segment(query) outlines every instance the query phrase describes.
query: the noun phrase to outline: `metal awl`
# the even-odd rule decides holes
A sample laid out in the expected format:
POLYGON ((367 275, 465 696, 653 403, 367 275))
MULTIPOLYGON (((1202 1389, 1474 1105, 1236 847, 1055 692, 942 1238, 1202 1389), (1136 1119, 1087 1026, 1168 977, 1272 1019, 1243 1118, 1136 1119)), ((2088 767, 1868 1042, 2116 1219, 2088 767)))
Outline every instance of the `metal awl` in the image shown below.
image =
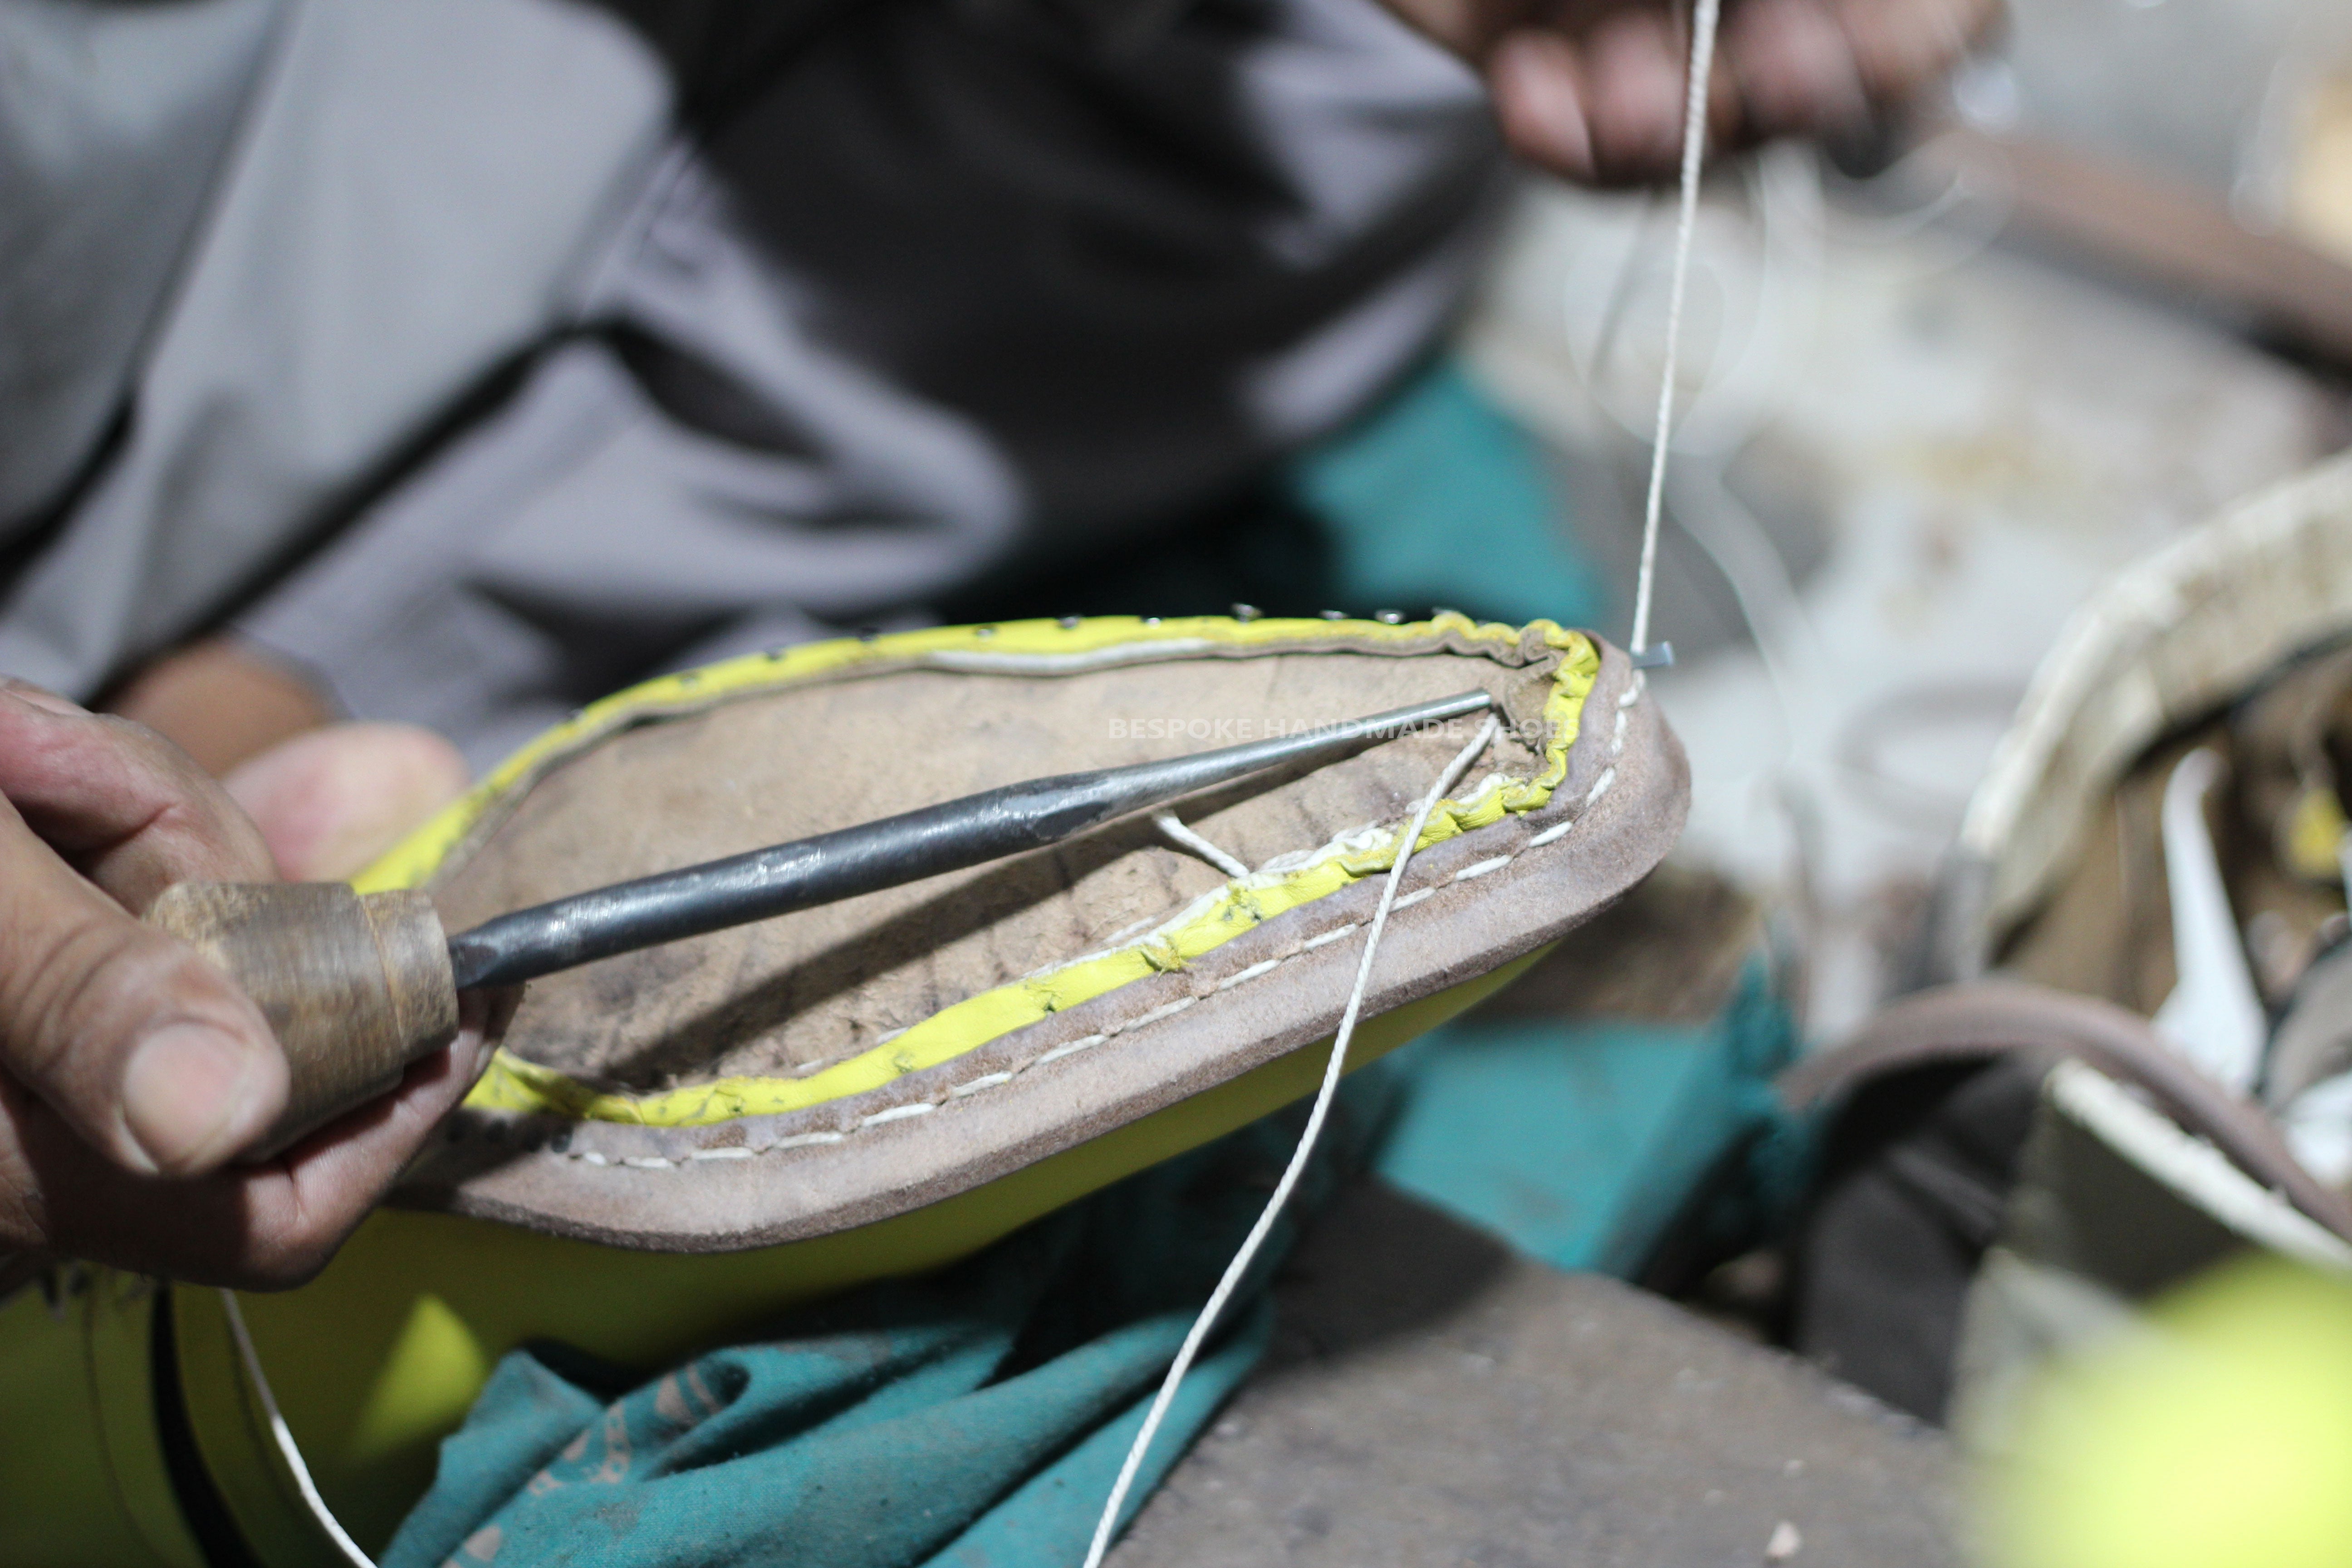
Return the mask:
POLYGON ((1054 776, 1008 785, 868 823, 567 897, 495 918, 447 940, 458 989, 517 984, 586 963, 902 884, 1060 842, 1110 820, 1281 764, 1337 755, 1358 744, 1479 712, 1494 705, 1489 692, 1474 691, 1290 735, 1162 761, 1054 776))

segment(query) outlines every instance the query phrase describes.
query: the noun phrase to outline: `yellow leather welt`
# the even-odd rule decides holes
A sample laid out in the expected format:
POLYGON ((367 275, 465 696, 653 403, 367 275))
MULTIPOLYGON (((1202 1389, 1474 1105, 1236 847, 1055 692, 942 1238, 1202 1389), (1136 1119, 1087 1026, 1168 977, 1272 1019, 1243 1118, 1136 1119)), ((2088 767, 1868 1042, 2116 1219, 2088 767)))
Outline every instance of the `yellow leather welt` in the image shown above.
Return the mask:
MULTIPOLYGON (((1267 921, 1385 870, 1393 863, 1401 831, 1370 828, 1328 845, 1304 863, 1234 879, 1157 928, 1110 951, 1087 956, 954 1004, 880 1046, 805 1078, 738 1077, 646 1096, 609 1092, 501 1050, 467 1100, 468 1106, 656 1126, 694 1126, 804 1109, 883 1087, 901 1075, 939 1066, 1016 1029, 1148 976, 1179 967, 1267 921)), ((1099 654, 1123 647, 1187 648, 1295 647, 1318 641, 1423 643, 1449 632, 1503 651, 1520 646, 1518 629, 1444 614, 1427 623, 1394 626, 1355 621, 1093 618, 1071 626, 1049 620, 947 628, 818 643, 736 659, 645 683, 599 701, 531 743, 355 880, 362 891, 422 884, 508 792, 526 783, 547 760, 633 722, 874 664, 898 665, 941 656, 1045 657, 1099 654)), ((1540 621, 1529 627, 1562 654, 1545 708, 1544 763, 1532 779, 1496 775, 1460 801, 1447 799, 1433 811, 1415 850, 1543 805, 1565 774, 1584 703, 1599 668, 1599 652, 1583 635, 1540 621)))

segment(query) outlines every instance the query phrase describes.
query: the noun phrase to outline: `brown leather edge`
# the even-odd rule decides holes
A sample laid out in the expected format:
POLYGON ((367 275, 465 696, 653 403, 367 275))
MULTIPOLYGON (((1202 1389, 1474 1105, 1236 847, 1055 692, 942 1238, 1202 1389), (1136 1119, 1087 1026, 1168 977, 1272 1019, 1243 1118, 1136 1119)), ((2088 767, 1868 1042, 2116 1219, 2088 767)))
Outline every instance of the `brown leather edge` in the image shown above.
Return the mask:
POLYGON ((1871 1018, 1846 1043, 1803 1059, 1783 1073, 1775 1086, 1786 1104, 1800 1111, 1843 1099, 1871 1078, 1930 1066, 1992 1058, 2015 1052, 2075 1058, 2110 1077, 2140 1088, 2182 1127, 2209 1140, 2241 1170, 2336 1236, 2352 1241, 2352 1204, 2305 1170, 2275 1126, 2256 1108, 2233 1097, 2193 1067, 2147 1020, 2111 1002, 2017 981, 1988 980, 1937 987, 1894 1003, 1871 1018))

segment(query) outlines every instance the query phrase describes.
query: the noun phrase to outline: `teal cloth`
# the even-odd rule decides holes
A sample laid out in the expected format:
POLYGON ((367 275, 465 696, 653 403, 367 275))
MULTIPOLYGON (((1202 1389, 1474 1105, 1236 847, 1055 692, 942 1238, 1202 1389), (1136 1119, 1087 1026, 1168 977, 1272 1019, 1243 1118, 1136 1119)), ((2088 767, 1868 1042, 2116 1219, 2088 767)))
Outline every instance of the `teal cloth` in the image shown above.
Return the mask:
POLYGON ((1353 426, 1294 459, 1285 478, 1292 496, 1328 529, 1333 557, 1326 594, 1334 604, 1360 608, 1390 606, 1412 613, 1437 605, 1514 625, 1543 617, 1566 626, 1596 626, 1608 615, 1611 599, 1600 575, 1574 541, 1567 511, 1538 442, 1496 405, 1457 361, 1441 359, 1353 426))
MULTIPOLYGON (((650 1382, 637 1382, 553 1345, 506 1356, 460 1431, 445 1442, 436 1479, 382 1557, 383 1567, 628 1568, 727 1564, 821 1564, 824 1568, 999 1568, 1078 1563, 1147 1405, 1197 1311, 1254 1221, 1298 1136, 1304 1107, 1295 1107, 1053 1214, 963 1264, 925 1279, 873 1286, 790 1317, 767 1336, 706 1354, 650 1382)), ((1172 1407, 1127 1507, 1129 1516, 1263 1352, 1273 1321, 1264 1283, 1306 1216, 1362 1161, 1393 1093, 1393 1075, 1376 1067, 1348 1080, 1322 1149, 1222 1329, 1172 1407)))
POLYGON ((1692 1226, 1702 1249, 1722 1256, 1766 1232, 1802 1187, 1804 1131, 1780 1107, 1770 1080, 1799 1051, 1800 1035, 1759 959, 1749 965, 1732 1001, 1717 1017, 1686 1026, 1612 1019, 1463 1019, 1422 1037, 1399 1055, 1409 1083, 1396 1124, 1376 1155, 1376 1169, 1388 1181, 1559 1268, 1636 1278, 1674 1226, 1692 1226))

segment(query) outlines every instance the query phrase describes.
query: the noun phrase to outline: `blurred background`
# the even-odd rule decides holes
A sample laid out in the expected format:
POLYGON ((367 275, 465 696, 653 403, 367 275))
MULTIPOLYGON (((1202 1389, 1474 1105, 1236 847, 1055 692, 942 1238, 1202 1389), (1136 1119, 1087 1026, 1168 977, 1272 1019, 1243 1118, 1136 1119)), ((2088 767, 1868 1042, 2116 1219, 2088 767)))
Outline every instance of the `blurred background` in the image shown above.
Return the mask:
MULTIPOLYGON (((2352 18, 2336 6, 2288 0, 2032 0, 2012 8, 2007 39, 1952 84, 1948 123, 1878 168, 1885 148, 1858 149, 1852 174, 1833 155, 1786 146, 1720 173, 1710 184, 1696 242, 1658 616, 1678 662, 1653 679, 1694 759, 1694 815, 1682 856, 1764 902, 1801 967, 1807 1032, 1834 1037, 1909 977, 1929 884, 2030 676, 2071 613, 2119 569, 2248 492, 2298 471, 2346 444, 2352 301, 2316 267, 2311 300, 2283 299, 2304 275, 2283 263, 2265 287, 2226 287, 2226 259, 2195 278, 2170 255, 2168 209, 2145 205, 2145 185, 2352 269, 2352 18), (2119 214, 2111 225, 2051 212, 2079 200, 2119 214)), ((1616 594, 1602 628, 1621 632, 1640 517, 1671 255, 1668 196, 1600 196, 1532 181, 1459 346, 1478 384, 1539 437, 1573 537, 1616 594)))
MULTIPOLYGON (((2352 424, 2352 12, 2322 0, 2020 0, 2000 36, 1916 122, 1842 146, 1778 146, 1714 171, 1701 205, 1681 360, 1660 363, 1672 255, 1670 195, 1598 195, 1528 177, 1453 350, 1471 384, 1533 439, 1568 556, 1549 593, 1590 592, 1593 624, 1621 637, 1628 616, 1658 377, 1671 370, 1684 406, 1666 494, 1656 628, 1676 658, 1650 679, 1693 761, 1691 827, 1667 868, 1556 966, 1422 1049, 1412 1110, 1381 1168, 1398 1185, 1561 1264, 1624 1274, 1830 1368, 1900 1410, 1960 1435, 1978 1480, 1931 1484, 1975 1552, 2000 1563, 2322 1562, 2346 1550, 2341 1484, 2345 1242, 2210 1157, 2211 1131, 2160 1096, 2032 1063, 1888 1071, 1811 1123, 1740 1097, 1737 1084, 1843 1043, 1935 1036, 1935 1021, 1879 1012, 1939 982, 2053 973, 2006 914, 1986 925, 1970 866, 2001 859, 2021 795, 2158 788, 2193 738, 2345 633, 2344 615, 2296 627, 2251 552, 2210 579, 2248 586, 2221 638, 2247 651, 2232 687, 2174 691, 2159 656, 2114 628, 2189 624, 2177 574, 2131 570, 2343 449, 2352 424), (2136 736, 2108 768, 2032 770, 2047 747, 2112 726, 2136 736), (1584 1157, 1566 1182, 1513 1153, 1562 1130, 1584 1157), (1537 1102, 1472 1158, 1507 1084, 1537 1102), (1787 1008, 1789 1037, 1774 1045, 1740 1009, 1760 994, 1787 1008), (2026 716, 2028 686, 2063 642, 2074 666, 2026 716), (2080 678, 2103 638, 2142 648, 2080 678), (1558 1068, 1560 1026, 1582 1070, 1558 1068), (2010 775, 1980 795, 2000 751, 2010 775)), ((2221 915, 2255 958, 2269 1024, 2309 1009, 2343 887, 2324 854, 2310 921, 2271 949, 2253 862, 2272 860, 2244 749, 2216 830, 2236 909, 2221 915)), ((2160 969, 2130 984, 2067 970, 2069 987, 2156 1014, 2175 977, 2152 814, 2136 848, 2129 808, 2096 818, 2144 881, 2042 909, 2040 942, 2099 924, 2089 905, 2155 899, 2105 942, 2160 969)), ((1865 1531, 1828 1544, 1829 1561, 1942 1552, 1865 1531)), ((2036 1028, 1977 1018, 1944 1037, 2021 1040, 2036 1028)), ((2333 480, 2313 529, 2342 539, 2352 523, 2333 480)))

